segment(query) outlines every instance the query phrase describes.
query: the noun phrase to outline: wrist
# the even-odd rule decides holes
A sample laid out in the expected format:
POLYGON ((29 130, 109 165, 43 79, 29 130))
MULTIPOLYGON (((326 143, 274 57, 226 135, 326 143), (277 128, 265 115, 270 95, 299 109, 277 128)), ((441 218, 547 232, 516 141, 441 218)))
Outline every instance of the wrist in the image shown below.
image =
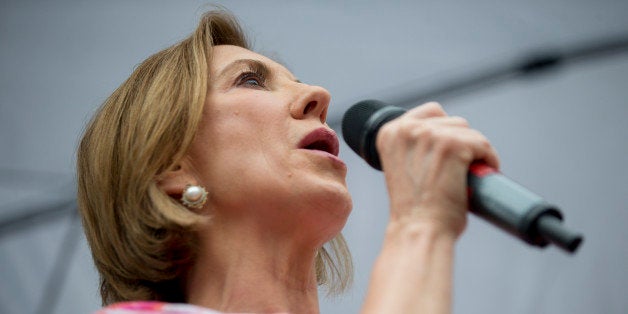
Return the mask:
POLYGON ((426 242, 439 242, 446 243, 448 242, 455 243, 460 233, 449 225, 437 220, 425 219, 418 221, 407 219, 390 221, 386 229, 385 239, 400 243, 415 244, 426 242))
POLYGON ((436 210, 419 209, 412 211, 408 211, 406 215, 392 215, 386 229, 386 236, 396 237, 413 238, 417 237, 439 239, 450 238, 455 241, 462 233, 466 226, 466 212, 454 212, 436 209, 436 210))

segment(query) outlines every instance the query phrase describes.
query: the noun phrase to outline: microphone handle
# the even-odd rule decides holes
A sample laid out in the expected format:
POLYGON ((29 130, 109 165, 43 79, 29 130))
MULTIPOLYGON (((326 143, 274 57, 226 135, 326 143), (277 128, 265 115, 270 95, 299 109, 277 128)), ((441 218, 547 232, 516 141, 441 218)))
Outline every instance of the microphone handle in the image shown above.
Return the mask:
MULTIPOLYGON (((566 229, 562 224, 562 215, 557 207, 546 202, 540 197, 483 163, 477 162, 471 165, 467 177, 467 182, 469 197, 469 207, 471 212, 485 219, 504 230, 532 245, 545 247, 548 243, 552 243, 571 253, 575 252, 582 241, 582 236, 566 229)), ((402 108, 388 105, 377 100, 368 100, 357 104, 347 111, 343 120, 343 135, 349 146, 374 168, 378 170, 382 170, 375 139, 380 128, 386 123, 404 114, 406 110, 402 108), (362 124, 358 123, 358 129, 365 131, 353 135, 351 126, 356 126, 356 120, 361 122, 365 114, 367 117, 362 124)))
POLYGON ((469 207, 472 212, 517 237, 532 245, 543 247, 550 243, 554 244, 571 253, 575 252, 582 241, 582 236, 565 228, 562 224, 562 215, 559 209, 555 206, 546 202, 542 198, 483 163, 477 162, 470 166, 467 178, 468 184, 469 207))

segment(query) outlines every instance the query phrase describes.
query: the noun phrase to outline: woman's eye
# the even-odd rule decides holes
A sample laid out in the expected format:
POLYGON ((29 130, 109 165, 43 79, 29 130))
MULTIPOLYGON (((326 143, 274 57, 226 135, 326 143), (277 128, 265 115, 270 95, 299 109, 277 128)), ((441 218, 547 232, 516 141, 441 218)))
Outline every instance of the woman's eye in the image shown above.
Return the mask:
POLYGON ((239 86, 260 87, 264 87, 264 80, 259 74, 252 72, 248 72, 241 74, 238 80, 238 84, 239 86))

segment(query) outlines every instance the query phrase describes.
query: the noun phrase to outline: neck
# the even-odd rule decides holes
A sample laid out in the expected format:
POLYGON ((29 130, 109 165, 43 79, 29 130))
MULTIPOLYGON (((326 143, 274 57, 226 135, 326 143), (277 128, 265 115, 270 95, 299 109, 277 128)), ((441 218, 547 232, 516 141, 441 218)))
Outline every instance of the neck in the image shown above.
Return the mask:
POLYGON ((294 237, 273 235, 268 232, 268 227, 264 228, 243 222, 235 225, 222 221, 217 222, 214 216, 209 226, 205 226, 199 233, 199 252, 193 266, 188 275, 186 290, 189 303, 227 312, 254 312, 275 313, 279 312, 302 313, 319 313, 318 302, 315 258, 318 247, 314 244, 309 245, 296 242, 294 237))

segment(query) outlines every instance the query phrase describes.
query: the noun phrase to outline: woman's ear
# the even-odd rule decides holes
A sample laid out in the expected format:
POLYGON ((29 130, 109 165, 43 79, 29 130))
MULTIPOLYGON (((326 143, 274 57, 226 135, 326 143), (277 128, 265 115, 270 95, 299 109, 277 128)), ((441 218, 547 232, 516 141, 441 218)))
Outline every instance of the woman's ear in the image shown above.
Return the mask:
POLYGON ((163 172, 156 177, 157 187, 170 196, 177 199, 180 197, 187 185, 198 185, 198 181, 192 170, 191 166, 187 160, 183 160, 170 169, 163 172))

